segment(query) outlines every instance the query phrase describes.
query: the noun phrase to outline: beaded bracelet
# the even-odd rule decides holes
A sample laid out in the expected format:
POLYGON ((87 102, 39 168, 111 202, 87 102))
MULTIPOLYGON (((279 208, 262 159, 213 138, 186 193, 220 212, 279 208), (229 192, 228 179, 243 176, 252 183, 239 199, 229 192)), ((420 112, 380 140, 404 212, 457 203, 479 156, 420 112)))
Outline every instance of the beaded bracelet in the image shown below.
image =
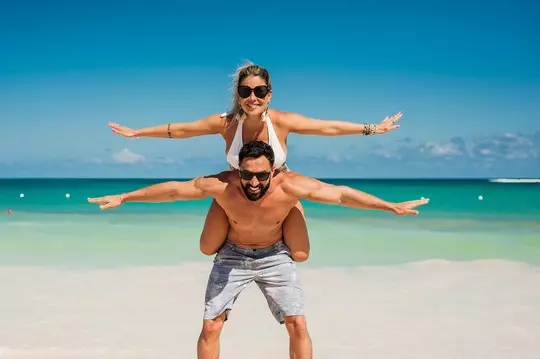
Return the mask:
POLYGON ((364 126, 363 135, 369 136, 367 135, 372 135, 376 134, 378 129, 378 125, 369 124, 365 123, 364 126))

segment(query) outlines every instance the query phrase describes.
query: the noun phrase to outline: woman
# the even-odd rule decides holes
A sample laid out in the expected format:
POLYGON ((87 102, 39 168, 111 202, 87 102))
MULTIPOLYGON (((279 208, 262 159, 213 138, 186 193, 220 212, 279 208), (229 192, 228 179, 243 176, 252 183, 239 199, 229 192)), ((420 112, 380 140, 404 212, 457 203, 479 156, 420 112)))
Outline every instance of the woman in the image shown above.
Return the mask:
MULTIPOLYGON (((272 95, 272 85, 270 76, 267 70, 260 66, 249 63, 238 69, 233 81, 234 93, 232 103, 232 110, 228 113, 212 115, 194 122, 169 124, 136 130, 113 123, 108 124, 114 133, 127 137, 187 138, 198 136, 220 134, 226 142, 226 158, 230 168, 238 168, 238 153, 244 142, 254 140, 261 140, 271 145, 275 154, 275 165, 279 170, 286 171, 287 138, 289 133, 329 136, 334 136, 360 134, 365 135, 382 134, 398 128, 394 123, 401 117, 401 113, 385 118, 379 125, 313 119, 294 113, 280 111, 268 108, 272 95)), ((308 259, 310 246, 309 238, 302 206, 299 202, 283 223, 283 239, 290 249, 292 258, 299 263, 308 259)), ((225 240, 228 232, 229 222, 227 215, 214 199, 210 207, 200 239, 200 251, 207 255, 216 253, 225 240)))

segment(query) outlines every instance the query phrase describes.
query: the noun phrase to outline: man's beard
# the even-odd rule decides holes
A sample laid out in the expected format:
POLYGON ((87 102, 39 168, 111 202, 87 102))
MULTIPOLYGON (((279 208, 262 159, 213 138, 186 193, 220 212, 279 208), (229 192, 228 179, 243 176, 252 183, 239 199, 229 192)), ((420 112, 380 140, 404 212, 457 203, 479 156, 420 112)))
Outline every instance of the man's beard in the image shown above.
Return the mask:
POLYGON ((261 184, 260 184, 256 187, 260 189, 260 191, 256 193, 249 192, 248 188, 251 186, 249 184, 243 185, 242 184, 242 188, 248 200, 252 201, 256 201, 264 196, 264 195, 267 191, 270 185, 269 182, 265 187, 261 184))

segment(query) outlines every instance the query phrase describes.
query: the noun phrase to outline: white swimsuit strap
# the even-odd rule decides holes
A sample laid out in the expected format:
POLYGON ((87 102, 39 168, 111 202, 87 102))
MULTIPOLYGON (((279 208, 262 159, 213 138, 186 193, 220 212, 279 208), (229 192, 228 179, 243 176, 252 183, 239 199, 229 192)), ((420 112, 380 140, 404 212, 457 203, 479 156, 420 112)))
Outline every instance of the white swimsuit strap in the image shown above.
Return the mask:
MULTIPOLYGON (((275 141, 277 137, 271 120, 266 111, 263 115, 263 122, 265 122, 267 126, 268 135, 268 139, 269 145, 273 147, 275 141)), ((278 146, 279 144, 279 140, 277 144, 278 146)))
POLYGON ((266 111, 263 120, 267 123, 268 135, 268 141, 270 145, 273 149, 274 151, 275 157, 285 158, 285 153, 282 148, 281 144, 278 137, 271 120, 266 111))
POLYGON ((226 157, 229 164, 237 169, 238 166, 238 156, 243 144, 242 134, 243 130, 243 119, 238 121, 237 126, 234 137, 226 157))

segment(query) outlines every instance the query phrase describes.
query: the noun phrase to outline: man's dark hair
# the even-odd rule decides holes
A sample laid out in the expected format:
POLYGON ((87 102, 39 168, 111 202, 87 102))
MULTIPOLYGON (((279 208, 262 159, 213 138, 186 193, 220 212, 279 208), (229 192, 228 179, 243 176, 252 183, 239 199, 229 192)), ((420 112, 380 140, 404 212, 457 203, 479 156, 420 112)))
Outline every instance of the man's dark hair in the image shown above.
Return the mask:
POLYGON ((274 164, 274 153, 272 147, 266 143, 262 141, 251 141, 243 145, 239 153, 239 163, 240 165, 245 158, 258 158, 262 156, 266 157, 272 167, 274 164))

